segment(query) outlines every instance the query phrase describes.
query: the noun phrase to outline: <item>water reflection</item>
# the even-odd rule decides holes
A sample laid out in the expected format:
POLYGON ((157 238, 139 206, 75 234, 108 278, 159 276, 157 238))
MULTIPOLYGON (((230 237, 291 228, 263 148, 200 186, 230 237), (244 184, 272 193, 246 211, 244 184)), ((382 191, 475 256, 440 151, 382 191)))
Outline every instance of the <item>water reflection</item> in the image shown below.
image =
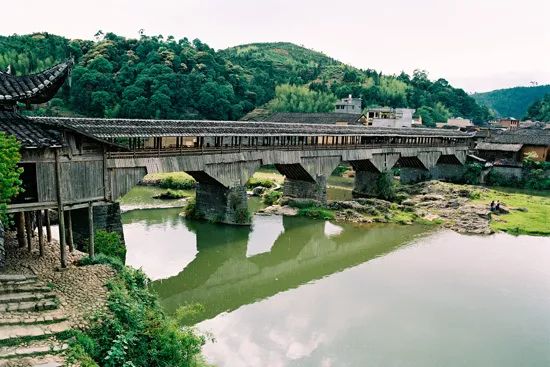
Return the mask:
MULTIPOLYGON (((384 254, 426 230, 420 226, 375 226, 360 230, 350 225, 340 225, 303 218, 273 217, 255 217, 253 228, 219 225, 197 221, 187 221, 183 218, 145 219, 141 222, 139 216, 148 216, 156 213, 141 211, 124 218, 128 247, 128 264, 141 267, 155 280, 153 287, 160 295, 162 304, 168 312, 173 312, 182 304, 198 302, 206 306, 206 311, 198 317, 197 322, 237 308, 347 268, 384 254), (144 224, 140 231, 139 222, 144 224)), ((163 215, 170 216, 165 209, 163 215)))

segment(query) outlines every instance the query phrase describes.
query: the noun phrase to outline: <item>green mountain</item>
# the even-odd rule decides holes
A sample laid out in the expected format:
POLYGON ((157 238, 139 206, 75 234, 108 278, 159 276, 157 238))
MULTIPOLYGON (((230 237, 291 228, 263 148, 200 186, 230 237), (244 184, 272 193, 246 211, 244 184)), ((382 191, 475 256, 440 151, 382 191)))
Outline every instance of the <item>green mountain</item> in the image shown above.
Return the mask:
MULTIPOLYGON (((37 114, 60 114, 104 117, 159 118, 238 119, 257 107, 275 105, 271 101, 277 97, 276 93, 291 93, 285 100, 294 101, 292 93, 299 92, 304 100, 316 98, 326 104, 335 99, 345 97, 350 94, 362 98, 364 106, 414 107, 427 123, 444 120, 451 116, 462 116, 480 123, 489 119, 491 113, 463 91, 453 87, 444 79, 431 81, 425 72, 419 71, 410 76, 404 73, 397 76, 384 75, 372 69, 362 70, 342 63, 321 53, 289 43, 265 43, 244 45, 216 51, 201 41, 158 36, 143 36, 139 39, 127 39, 111 33, 96 35, 96 40, 74 40, 44 33, 27 35, 0 36, 0 71, 10 65, 17 74, 25 74, 44 69, 72 55, 75 60, 71 86, 65 86, 50 104, 33 112, 37 114), (283 87, 287 84, 297 85, 301 88, 283 87)), ((322 103, 305 104, 316 108, 327 109, 322 103)))
POLYGON ((502 89, 484 93, 478 93, 471 95, 477 102, 486 106, 492 110, 499 117, 512 117, 520 119, 525 117, 527 114, 528 108, 535 102, 543 98, 544 95, 550 93, 550 85, 542 85, 544 86, 524 87, 518 87, 506 89, 502 89))

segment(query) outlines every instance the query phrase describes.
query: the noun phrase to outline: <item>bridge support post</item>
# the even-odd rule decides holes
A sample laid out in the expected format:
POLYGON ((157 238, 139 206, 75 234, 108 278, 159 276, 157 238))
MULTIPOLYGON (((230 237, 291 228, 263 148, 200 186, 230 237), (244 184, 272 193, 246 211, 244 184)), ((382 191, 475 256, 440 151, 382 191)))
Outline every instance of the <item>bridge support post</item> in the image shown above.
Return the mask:
POLYGON ((420 152, 413 156, 402 156, 398 162, 400 169, 400 181, 404 184, 411 184, 431 179, 431 175, 430 171, 437 163, 442 153, 438 151, 428 151, 426 152, 420 152))
POLYGON ((327 177, 323 175, 318 175, 315 180, 309 181, 285 178, 283 193, 284 196, 295 198, 310 199, 325 203, 327 200, 327 177))
POLYGON ((412 184, 431 179, 431 174, 429 170, 423 168, 407 167, 400 167, 400 182, 403 184, 412 184))
POLYGON ((462 180, 465 174, 466 168, 464 164, 466 159, 466 151, 460 151, 455 154, 449 155, 442 155, 437 162, 437 163, 430 171, 432 178, 437 180, 453 182, 458 182, 462 180))
POLYGON ((196 204, 195 213, 197 217, 211 221, 229 224, 250 224, 251 220, 248 210, 246 187, 243 185, 237 185, 233 187, 226 187, 218 183, 210 183, 202 182, 197 185, 196 194, 196 204))
POLYGON ((349 161, 355 171, 354 188, 352 194, 355 197, 379 197, 383 194, 380 191, 379 181, 382 176, 390 175, 391 180, 391 176, 390 171, 399 159, 400 155, 397 153, 388 153, 384 154, 373 154, 372 159, 349 161))

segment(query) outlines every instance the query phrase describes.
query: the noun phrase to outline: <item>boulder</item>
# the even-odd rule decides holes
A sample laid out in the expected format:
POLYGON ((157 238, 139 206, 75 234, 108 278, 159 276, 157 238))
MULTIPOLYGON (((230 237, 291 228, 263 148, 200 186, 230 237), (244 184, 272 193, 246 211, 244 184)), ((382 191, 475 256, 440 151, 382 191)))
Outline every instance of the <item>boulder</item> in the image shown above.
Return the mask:
POLYGON ((252 196, 261 196, 266 190, 266 188, 262 186, 256 186, 258 187, 254 187, 252 191, 252 196))

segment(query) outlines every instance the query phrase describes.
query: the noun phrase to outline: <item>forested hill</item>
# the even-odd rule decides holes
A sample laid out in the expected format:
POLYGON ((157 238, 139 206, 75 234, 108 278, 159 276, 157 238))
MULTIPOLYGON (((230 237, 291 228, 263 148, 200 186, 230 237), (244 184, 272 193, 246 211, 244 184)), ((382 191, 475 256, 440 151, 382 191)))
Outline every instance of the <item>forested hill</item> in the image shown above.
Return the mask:
POLYGON ((472 95, 479 103, 484 105, 491 109, 497 117, 513 117, 519 119, 526 117, 529 107, 535 102, 543 98, 544 95, 550 93, 550 85, 542 85, 544 86, 524 87, 518 87, 506 89, 502 89, 484 93, 477 93, 472 95))
MULTIPOLYGON (((70 56, 75 58, 76 65, 72 74, 71 86, 65 86, 46 108, 39 109, 36 113, 81 115, 102 117, 238 119, 256 107, 274 105, 268 103, 276 97, 276 86, 284 84, 298 85, 303 98, 312 98, 322 102, 310 104, 299 102, 295 108, 326 110, 330 101, 350 95, 362 97, 364 106, 415 107, 426 123, 442 121, 451 116, 462 116, 478 122, 486 121, 490 117, 488 109, 479 105, 462 90, 451 86, 443 79, 429 81, 427 73, 419 71, 411 75, 387 76, 373 70, 362 70, 346 65, 323 54, 289 43, 269 43, 245 45, 217 51, 198 40, 143 36, 139 39, 127 39, 111 33, 103 34, 99 31, 95 40, 70 40, 63 37, 41 33, 31 35, 0 37, 0 70, 4 70, 10 63, 17 74, 26 74, 44 69, 70 56)), ((277 88, 277 93, 294 93, 292 87, 277 88)))

